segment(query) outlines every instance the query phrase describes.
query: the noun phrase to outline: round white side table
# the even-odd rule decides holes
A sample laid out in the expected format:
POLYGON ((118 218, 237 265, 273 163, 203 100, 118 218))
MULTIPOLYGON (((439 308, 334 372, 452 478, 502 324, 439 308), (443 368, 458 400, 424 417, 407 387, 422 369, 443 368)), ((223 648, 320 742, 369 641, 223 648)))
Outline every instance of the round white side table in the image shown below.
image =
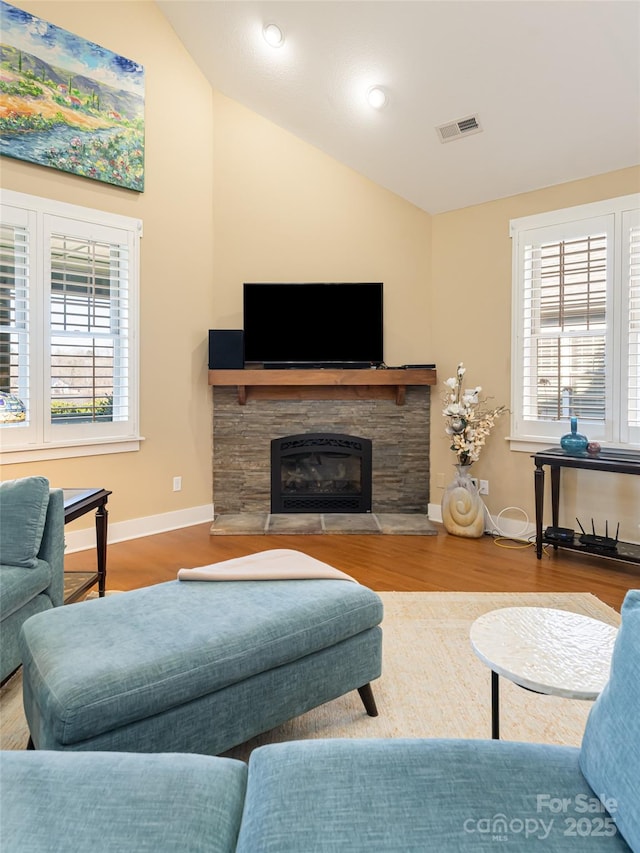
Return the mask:
POLYGON ((492 738, 499 739, 499 675, 522 687, 535 692, 568 698, 595 700, 608 680, 613 646, 618 629, 601 621, 568 611, 539 607, 510 607, 495 610, 482 615, 473 624, 470 631, 471 644, 476 655, 492 670, 492 738))

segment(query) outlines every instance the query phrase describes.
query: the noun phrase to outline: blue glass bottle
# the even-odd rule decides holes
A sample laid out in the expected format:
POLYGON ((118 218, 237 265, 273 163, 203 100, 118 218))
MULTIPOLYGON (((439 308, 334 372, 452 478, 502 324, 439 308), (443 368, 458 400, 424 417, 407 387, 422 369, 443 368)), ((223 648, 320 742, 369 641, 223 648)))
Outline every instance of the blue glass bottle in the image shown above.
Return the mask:
POLYGON ((571 427, 571 432, 562 436, 560 443, 563 450, 570 455, 581 455, 585 453, 588 443, 587 437, 577 432, 577 417, 571 417, 570 421, 571 427))

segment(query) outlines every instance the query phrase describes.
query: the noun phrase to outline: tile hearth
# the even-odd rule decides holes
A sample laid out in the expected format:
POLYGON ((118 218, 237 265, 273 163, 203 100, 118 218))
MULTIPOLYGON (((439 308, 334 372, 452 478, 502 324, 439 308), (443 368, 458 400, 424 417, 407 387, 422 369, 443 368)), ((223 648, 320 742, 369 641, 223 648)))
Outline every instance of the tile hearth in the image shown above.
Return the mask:
POLYGON ((244 513, 216 515, 210 530, 212 535, 309 534, 383 534, 406 535, 437 535, 438 531, 425 515, 416 513, 305 513, 273 514, 266 512, 248 512, 244 513))

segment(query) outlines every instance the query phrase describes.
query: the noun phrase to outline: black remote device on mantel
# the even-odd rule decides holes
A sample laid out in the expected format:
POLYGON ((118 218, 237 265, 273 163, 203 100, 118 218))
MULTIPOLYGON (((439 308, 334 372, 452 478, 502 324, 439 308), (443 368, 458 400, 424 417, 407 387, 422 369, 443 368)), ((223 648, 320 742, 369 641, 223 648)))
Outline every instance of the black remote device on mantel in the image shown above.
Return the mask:
POLYGON ((424 363, 422 364, 408 364, 402 365, 402 369, 436 369, 436 363, 424 363))

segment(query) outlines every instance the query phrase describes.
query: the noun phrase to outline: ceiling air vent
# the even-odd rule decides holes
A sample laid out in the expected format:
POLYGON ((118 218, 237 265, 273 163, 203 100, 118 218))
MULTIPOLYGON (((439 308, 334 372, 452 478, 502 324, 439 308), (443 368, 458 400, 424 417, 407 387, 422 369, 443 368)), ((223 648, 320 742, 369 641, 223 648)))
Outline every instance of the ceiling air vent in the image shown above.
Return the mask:
POLYGON ((482 128, 477 115, 473 115, 439 126, 436 129, 441 142, 444 143, 449 142, 467 135, 481 132, 482 128))

